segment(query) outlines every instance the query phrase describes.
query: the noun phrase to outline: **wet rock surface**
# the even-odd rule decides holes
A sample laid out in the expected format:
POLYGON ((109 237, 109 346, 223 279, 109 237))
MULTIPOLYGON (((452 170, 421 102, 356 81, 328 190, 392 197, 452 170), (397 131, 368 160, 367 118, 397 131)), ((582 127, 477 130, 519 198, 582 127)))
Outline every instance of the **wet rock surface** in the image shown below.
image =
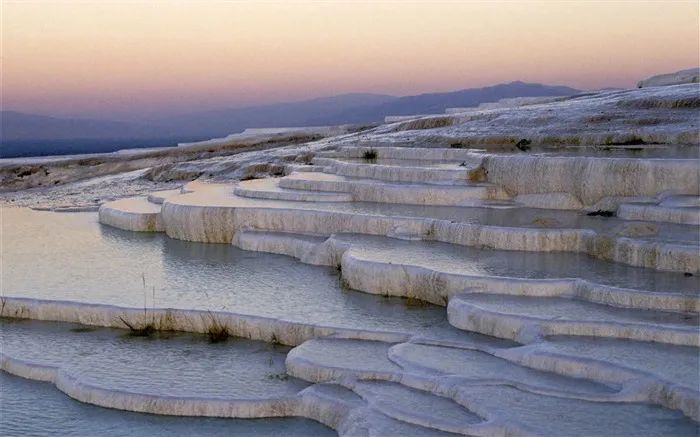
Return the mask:
MULTIPOLYGON (((698 84, 650 86, 673 78, 656 78, 637 89, 550 99, 514 99, 481 107, 449 110, 447 114, 403 119, 358 133, 348 132, 306 144, 167 164, 137 173, 25 192, 1 195, 3 203, 48 208, 100 206, 99 211, 64 214, 5 208, 4 212, 2 369, 17 376, 50 382, 67 395, 88 404, 156 414, 242 418, 300 417, 287 430, 320 434, 331 428, 341 435, 697 435, 699 415, 700 208, 698 144, 698 84), (151 182, 204 175, 199 181, 176 184, 151 182), (109 196, 130 198, 102 203, 109 196)), ((11 417, 24 417, 13 405, 11 417)))

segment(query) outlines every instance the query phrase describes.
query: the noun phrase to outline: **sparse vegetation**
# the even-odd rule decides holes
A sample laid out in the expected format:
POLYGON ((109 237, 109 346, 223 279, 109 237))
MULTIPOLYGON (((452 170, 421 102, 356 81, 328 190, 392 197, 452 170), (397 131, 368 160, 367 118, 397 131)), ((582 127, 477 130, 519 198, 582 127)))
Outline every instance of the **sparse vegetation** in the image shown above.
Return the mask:
POLYGON ((613 217, 616 215, 615 211, 597 210, 596 211, 592 211, 587 213, 586 215, 589 216, 613 217))
MULTIPOLYGON (((151 337, 157 330, 156 328, 154 315, 152 313, 149 321, 147 298, 147 291, 145 273, 142 273, 142 281, 144 302, 143 307, 144 312, 142 325, 138 325, 135 323, 130 322, 123 317, 119 317, 120 321, 129 329, 129 336, 136 337, 151 337)), ((155 308, 155 286, 152 286, 152 304, 155 308)))
POLYGON ((92 327, 86 326, 81 326, 79 327, 78 327, 70 329, 71 332, 80 333, 84 333, 93 332, 97 329, 92 327))
POLYGON ((284 381, 288 380, 289 376, 288 374, 281 372, 280 373, 268 374, 266 375, 267 379, 282 381, 284 381))
POLYGON ((375 149, 368 149, 364 151, 363 150, 362 157, 363 159, 368 160, 376 160, 377 158, 377 153, 375 149))
POLYGON ((207 330, 207 336, 210 343, 219 343, 228 340, 232 335, 228 327, 223 323, 211 312, 208 313, 210 319, 207 330))
POLYGON ((610 139, 606 140, 605 145, 614 145, 618 146, 635 145, 644 145, 651 144, 643 139, 642 137, 633 136, 625 140, 621 141, 617 141, 610 139))
POLYGON ((413 308, 422 308, 426 307, 430 305, 428 302, 415 297, 407 297, 401 300, 403 301, 403 302, 406 307, 410 309, 413 308))
POLYGON ((217 343, 226 341, 231 336, 230 333, 226 327, 221 325, 212 325, 208 328, 207 335, 210 343, 217 343))
POLYGON ((531 146, 531 141, 527 139, 520 139, 515 145, 515 147, 522 151, 528 151, 531 149, 530 144, 531 146))
POLYGON ((155 325, 151 322, 145 323, 141 326, 138 326, 129 322, 122 317, 118 317, 121 321, 129 330, 129 336, 138 337, 149 337, 153 335, 156 331, 155 325))

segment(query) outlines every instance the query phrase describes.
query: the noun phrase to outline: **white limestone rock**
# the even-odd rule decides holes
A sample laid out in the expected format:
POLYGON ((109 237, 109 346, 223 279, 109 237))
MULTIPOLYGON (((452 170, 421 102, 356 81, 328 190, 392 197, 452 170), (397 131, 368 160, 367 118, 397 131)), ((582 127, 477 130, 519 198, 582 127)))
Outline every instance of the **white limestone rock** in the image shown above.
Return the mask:
POLYGON ((690 68, 673 73, 656 75, 641 81, 637 83, 638 88, 653 87, 674 85, 690 83, 696 83, 700 82, 700 68, 690 68))

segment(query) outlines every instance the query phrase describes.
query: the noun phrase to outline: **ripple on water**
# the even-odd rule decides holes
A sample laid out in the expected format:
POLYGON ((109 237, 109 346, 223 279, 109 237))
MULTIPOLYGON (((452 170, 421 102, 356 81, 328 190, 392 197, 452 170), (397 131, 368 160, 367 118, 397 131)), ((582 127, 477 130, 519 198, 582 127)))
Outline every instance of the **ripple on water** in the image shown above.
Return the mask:
POLYGON ((243 251, 230 245, 193 243, 169 239, 162 234, 134 233, 98 225, 96 213, 76 213, 66 214, 7 208, 3 210, 2 291, 5 295, 109 304, 134 307, 162 307, 228 311, 331 326, 410 332, 445 320, 444 308, 428 305, 419 309, 408 308, 402 299, 381 297, 347 290, 341 286, 338 273, 333 269, 303 264, 285 256, 243 251))
POLYGON ((209 343, 206 336, 180 333, 170 333, 148 337, 131 337, 126 330, 99 328, 93 329, 74 324, 31 321, 3 321, 1 335, 4 354, 33 363, 58 367, 72 375, 78 376, 83 383, 101 388, 161 396, 214 398, 219 399, 245 399, 278 398, 295 395, 310 384, 287 376, 284 362, 289 348, 264 342, 235 338, 213 344, 209 343))
POLYGON ((2 417, 0 421, 0 435, 9 437, 42 436, 74 436, 79 435, 94 436, 103 435, 119 437, 154 436, 252 436, 260 437, 331 436, 337 435, 333 430, 315 421, 299 418, 256 419, 252 420, 205 418, 192 418, 154 415, 128 412, 98 407, 78 402, 66 396, 49 384, 27 380, 0 372, 0 382, 2 406, 2 417))

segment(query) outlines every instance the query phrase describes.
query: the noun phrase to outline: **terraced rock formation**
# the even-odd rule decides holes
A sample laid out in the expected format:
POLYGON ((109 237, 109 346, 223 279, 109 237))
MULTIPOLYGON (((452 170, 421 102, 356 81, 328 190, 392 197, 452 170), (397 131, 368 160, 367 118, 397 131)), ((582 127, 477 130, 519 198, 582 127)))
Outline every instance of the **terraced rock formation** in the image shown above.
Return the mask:
MULTIPOLYGON (((699 85, 689 84, 590 95, 399 121, 366 132, 327 139, 235 169, 236 180, 224 161, 177 164, 210 169, 211 179, 190 182, 177 189, 106 203, 99 208, 100 224, 144 234, 101 236, 138 245, 157 232, 166 246, 216 242, 259 258, 229 265, 246 273, 230 284, 213 275, 211 262, 187 268, 189 261, 162 267, 173 282, 157 292, 166 294, 140 307, 141 289, 126 285, 117 293, 52 288, 55 278, 42 279, 23 297, 7 292, 1 306, 3 316, 143 331, 183 331, 248 339, 211 345, 196 344, 197 352, 182 358, 178 337, 144 345, 114 340, 116 331, 104 329, 83 333, 27 322, 6 324, 1 365, 8 372, 53 383, 63 392, 84 402, 120 409, 170 415, 230 417, 305 417, 350 435, 697 435, 700 416, 700 288, 700 161, 698 157, 699 85), (130 375, 129 367, 111 370, 104 363, 133 355, 135 369, 143 359, 158 363, 157 380, 130 375), (88 357, 66 346, 77 341, 99 351, 88 357), (206 299, 195 291, 186 278, 205 281, 206 299), (197 369, 206 362, 216 367, 203 383, 197 369), (274 165, 279 177, 256 177, 274 165), (258 352, 269 355, 268 362, 255 362, 258 352), (166 388, 175 379, 181 386, 166 388)), ((21 235, 10 246, 32 258, 21 235)), ((21 287, 22 280, 9 278, 9 287, 21 287)))

